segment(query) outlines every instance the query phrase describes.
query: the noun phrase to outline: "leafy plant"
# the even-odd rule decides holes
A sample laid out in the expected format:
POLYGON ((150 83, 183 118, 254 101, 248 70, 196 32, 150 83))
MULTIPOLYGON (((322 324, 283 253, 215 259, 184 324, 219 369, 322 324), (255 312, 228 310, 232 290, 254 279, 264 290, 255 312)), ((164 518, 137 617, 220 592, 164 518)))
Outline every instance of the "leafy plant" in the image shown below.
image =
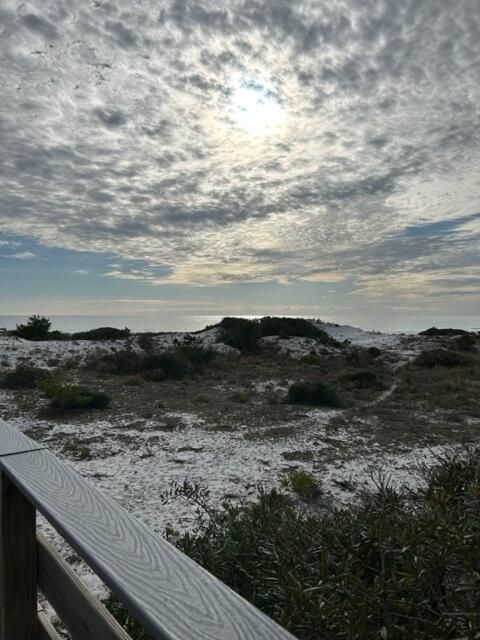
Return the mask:
MULTIPOLYGON (((358 505, 315 514, 292 503, 288 497, 274 490, 267 492, 261 489, 255 502, 242 505, 227 503, 219 510, 212 509, 207 497, 191 484, 170 493, 186 498, 190 495, 200 514, 196 529, 182 534, 167 531, 167 536, 177 547, 283 626, 301 640, 374 640, 379 638, 399 640, 432 640, 475 639, 480 627, 480 556, 477 549, 480 536, 479 500, 480 492, 480 449, 465 452, 464 456, 447 456, 437 461, 436 467, 425 471, 426 487, 412 493, 394 489, 385 478, 378 478, 375 492, 365 495, 358 505)), ((126 626, 133 640, 149 640, 147 633, 113 597, 108 605, 126 626)))
POLYGON ((304 337, 315 338, 319 343, 338 347, 342 345, 332 338, 324 331, 308 320, 303 318, 273 317, 268 316, 257 320, 233 317, 225 317, 219 324, 222 331, 222 339, 225 343, 242 351, 249 352, 255 351, 258 347, 258 338, 277 335, 281 337, 304 337))
POLYGON ((250 320, 244 318, 228 317, 224 317, 219 325, 222 332, 222 339, 225 344, 246 352, 250 352, 255 351, 258 347, 258 340, 261 336, 260 327, 258 321, 250 320))
POLYGON ((287 397, 287 402, 294 404, 303 404, 317 406, 340 407, 342 403, 335 389, 326 383, 320 382, 298 382, 291 385, 288 390, 287 397))
POLYGON ((468 363, 467 357, 457 352, 448 350, 443 348, 435 348, 422 351, 416 358, 414 364, 419 367, 426 368, 432 368, 436 366, 449 367, 461 366, 468 363))
POLYGON ((131 332, 127 327, 120 329, 112 327, 100 327, 86 331, 73 333, 71 337, 72 339, 81 340, 92 340, 96 341, 105 340, 111 340, 124 339, 129 337, 131 332))
POLYGON ((24 365, 18 365, 14 370, 5 374, 1 382, 2 387, 10 389, 31 389, 36 387, 43 381, 51 377, 51 373, 46 369, 24 365))
POLYGON ((277 335, 283 337, 302 337, 317 338, 321 343, 328 344, 333 341, 328 334, 308 320, 303 318, 275 317, 268 316, 260 319, 260 331, 262 336, 268 336, 277 335))
POLYGON ((167 351, 160 354, 147 355, 144 360, 144 369, 147 370, 160 369, 164 371, 166 377, 172 379, 180 379, 186 376, 189 371, 189 363, 185 355, 177 351, 167 351))
POLYGON ((177 346, 177 352, 187 359, 192 369, 196 371, 201 371, 213 361, 217 354, 211 347, 206 348, 199 342, 198 342, 193 338, 187 338, 177 346))
POLYGON ((17 324, 14 334, 21 338, 33 341, 39 341, 48 339, 48 336, 51 325, 51 321, 46 317, 38 315, 32 315, 26 324, 17 324))
POLYGON ((301 499, 309 500, 317 498, 321 491, 320 484, 313 474, 304 470, 294 470, 287 475, 283 482, 284 486, 288 487, 298 495, 301 499))
POLYGON ((112 353, 108 353, 92 359, 87 363, 87 367, 102 373, 107 373, 123 375, 130 375, 138 373, 144 368, 143 365, 144 360, 143 356, 129 349, 123 349, 112 353))
POLYGON ((447 336, 456 336, 464 334, 468 334, 468 332, 462 329, 446 328, 440 329, 442 328, 432 327, 428 329, 420 332, 419 335, 423 335, 428 337, 447 336))
POLYGON ((52 382, 47 382, 42 384, 42 389, 45 395, 50 401, 50 408, 62 411, 75 410, 104 409, 109 406, 111 399, 106 393, 98 391, 93 391, 82 386, 52 382))
POLYGON ((455 340, 455 345, 460 351, 475 352, 476 342, 477 342, 474 336, 470 334, 464 334, 455 340))
POLYGON ((362 370, 347 375, 346 379, 354 384, 356 388, 363 389, 377 388, 380 385, 377 375, 374 371, 368 370, 362 370))

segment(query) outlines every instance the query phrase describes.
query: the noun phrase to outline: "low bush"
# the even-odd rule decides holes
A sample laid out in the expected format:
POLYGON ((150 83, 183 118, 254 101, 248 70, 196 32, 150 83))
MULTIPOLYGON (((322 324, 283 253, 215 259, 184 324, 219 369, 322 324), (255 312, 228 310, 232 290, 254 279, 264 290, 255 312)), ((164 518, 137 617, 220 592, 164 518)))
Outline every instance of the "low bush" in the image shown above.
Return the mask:
POLYGON ((461 366, 469 363, 466 357, 460 353, 442 348, 435 348, 422 351, 416 358, 413 363, 418 367, 425 368, 432 368, 436 366, 449 367, 461 366))
POLYGON ((138 344, 140 348, 147 352, 151 352, 154 348, 153 337, 154 334, 150 333, 143 333, 138 336, 138 344))
POLYGON ((143 368, 143 356, 131 350, 126 349, 110 353, 95 357, 87 363, 87 367, 95 370, 101 373, 108 373, 122 375, 132 375, 140 372, 143 368))
POLYGON ((18 365, 15 369, 5 374, 1 381, 1 387, 9 389, 31 389, 37 387, 41 382, 50 378, 51 374, 49 370, 41 368, 24 365, 18 365))
POLYGON ((201 345, 194 342, 185 342, 178 346, 177 349, 178 353, 185 357, 193 370, 200 371, 209 365, 215 358, 217 354, 212 348, 206 348, 201 345))
POLYGON ((368 354, 373 358, 376 358, 380 356, 382 352, 381 351, 378 347, 372 346, 367 349, 368 354))
MULTIPOLYGON (((479 552, 480 521, 478 517, 480 450, 467 452, 464 458, 450 457, 438 461, 438 466, 425 473, 426 488, 410 492, 396 490, 377 477, 377 489, 356 505, 313 515, 308 508, 298 508, 282 493, 260 491, 255 503, 237 506, 227 503, 222 510, 213 510, 205 494, 187 487, 182 492, 193 504, 203 506, 196 530, 167 536, 185 553, 295 635, 301 640, 362 640, 366 639, 425 640, 475 639, 480 626, 479 552)), ((127 628, 133 640, 148 640, 149 636, 116 600, 110 600, 110 607, 127 628)))
POLYGON ((326 383, 320 382, 298 382, 291 385, 288 390, 287 397, 287 402, 294 404, 303 404, 317 406, 340 407, 342 403, 335 389, 326 383))
POLYGON ((102 327, 86 331, 73 333, 70 338, 77 340, 91 340, 95 341, 124 339, 129 337, 131 332, 129 328, 120 329, 112 327, 102 327))
POLYGON ((303 337, 316 338, 321 342, 325 344, 329 344, 331 340, 330 336, 323 330, 319 328, 310 321, 302 318, 276 317, 272 317, 268 316, 263 318, 259 321, 261 336, 270 336, 277 335, 283 337, 303 337))
POLYGON ((306 337, 315 339, 322 344, 339 347, 343 346, 310 321, 302 318, 274 317, 267 316, 257 320, 249 320, 244 318, 230 317, 223 318, 219 325, 222 331, 222 339, 225 343, 242 351, 255 351, 258 347, 258 340, 262 337, 272 336, 289 337, 306 337))
POLYGON ((475 337, 471 334, 464 334, 455 340, 455 345, 460 351, 464 351, 471 352, 475 351, 476 341, 475 337))
POLYGON ((87 367, 102 373, 107 373, 121 375, 133 375, 140 374, 146 379, 152 381, 160 381, 164 379, 180 379, 191 373, 200 371, 212 361, 216 354, 212 349, 206 349, 199 345, 191 344, 180 344, 173 350, 156 353, 152 351, 138 353, 130 349, 126 349, 94 358, 87 363, 87 367))
POLYGON ((162 353, 147 355, 144 359, 143 366, 144 370, 149 371, 157 369, 163 370, 166 378, 175 379, 180 379, 184 377, 188 374, 190 369, 188 360, 183 354, 176 351, 167 351, 162 353))
POLYGON ((260 327, 258 321, 250 320, 242 318, 230 317, 224 317, 219 325, 222 333, 222 339, 224 343, 241 351, 249 352, 257 350, 258 346, 258 340, 261 336, 260 327))
POLYGON ((428 337, 445 336, 457 336, 463 334, 468 334, 468 332, 462 329, 458 329, 448 328, 441 329, 434 327, 432 327, 419 333, 419 335, 423 335, 428 337))
POLYGON ((96 409, 104 409, 108 407, 111 401, 110 397, 105 392, 93 391, 84 387, 75 385, 56 383, 43 383, 42 388, 46 396, 50 401, 50 408, 60 411, 96 409))
POLYGON ((282 483, 292 490, 301 498, 305 500, 311 500, 319 496, 321 492, 320 484, 312 473, 310 473, 304 470, 296 470, 289 473, 282 483))
POLYGON ((346 363, 352 366, 357 367, 367 367, 371 365, 374 359, 378 357, 376 351, 372 353, 370 348, 367 349, 359 346, 350 346, 346 352, 345 357, 346 363))
POLYGON ((345 379, 353 383, 356 388, 361 389, 367 389, 376 388, 380 386, 380 384, 377 375, 374 371, 368 370, 362 370, 346 375, 345 379))
POLYGON ((31 316, 26 324, 20 324, 16 326, 16 330, 13 331, 13 334, 21 338, 33 341, 42 341, 48 339, 49 332, 51 325, 51 321, 46 317, 38 315, 31 316))

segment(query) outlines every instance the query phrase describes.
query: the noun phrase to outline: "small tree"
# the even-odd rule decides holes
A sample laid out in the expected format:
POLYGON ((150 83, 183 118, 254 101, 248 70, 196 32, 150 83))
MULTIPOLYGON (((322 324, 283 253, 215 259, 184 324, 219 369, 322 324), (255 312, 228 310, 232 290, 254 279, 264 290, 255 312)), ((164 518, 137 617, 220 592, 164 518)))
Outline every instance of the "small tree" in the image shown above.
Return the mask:
POLYGON ((47 340, 51 325, 51 321, 46 317, 38 315, 32 315, 26 324, 17 325, 15 333, 16 336, 29 340, 47 340))

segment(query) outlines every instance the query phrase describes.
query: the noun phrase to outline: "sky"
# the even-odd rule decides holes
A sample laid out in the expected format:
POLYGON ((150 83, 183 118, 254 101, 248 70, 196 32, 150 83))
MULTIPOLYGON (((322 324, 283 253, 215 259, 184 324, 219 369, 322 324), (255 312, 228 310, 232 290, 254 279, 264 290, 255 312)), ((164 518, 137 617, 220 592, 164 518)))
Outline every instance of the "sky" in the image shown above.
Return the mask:
POLYGON ((480 7, 478 0, 315 0, 226 0, 222 2, 186 0, 0 1, 0 314, 264 314, 307 315, 376 328, 439 324, 480 325, 480 7))

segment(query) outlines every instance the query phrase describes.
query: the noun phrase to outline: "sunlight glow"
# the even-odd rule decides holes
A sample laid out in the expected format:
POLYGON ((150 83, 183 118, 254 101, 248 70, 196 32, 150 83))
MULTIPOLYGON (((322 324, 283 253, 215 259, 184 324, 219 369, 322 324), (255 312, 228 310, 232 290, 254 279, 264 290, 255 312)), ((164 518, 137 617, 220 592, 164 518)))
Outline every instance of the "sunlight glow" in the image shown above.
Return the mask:
POLYGON ((251 135, 261 137, 269 135, 273 133, 281 126, 285 119, 286 113, 283 107, 276 98, 274 93, 265 85, 242 83, 234 90, 231 98, 230 111, 232 118, 236 124, 251 135))

